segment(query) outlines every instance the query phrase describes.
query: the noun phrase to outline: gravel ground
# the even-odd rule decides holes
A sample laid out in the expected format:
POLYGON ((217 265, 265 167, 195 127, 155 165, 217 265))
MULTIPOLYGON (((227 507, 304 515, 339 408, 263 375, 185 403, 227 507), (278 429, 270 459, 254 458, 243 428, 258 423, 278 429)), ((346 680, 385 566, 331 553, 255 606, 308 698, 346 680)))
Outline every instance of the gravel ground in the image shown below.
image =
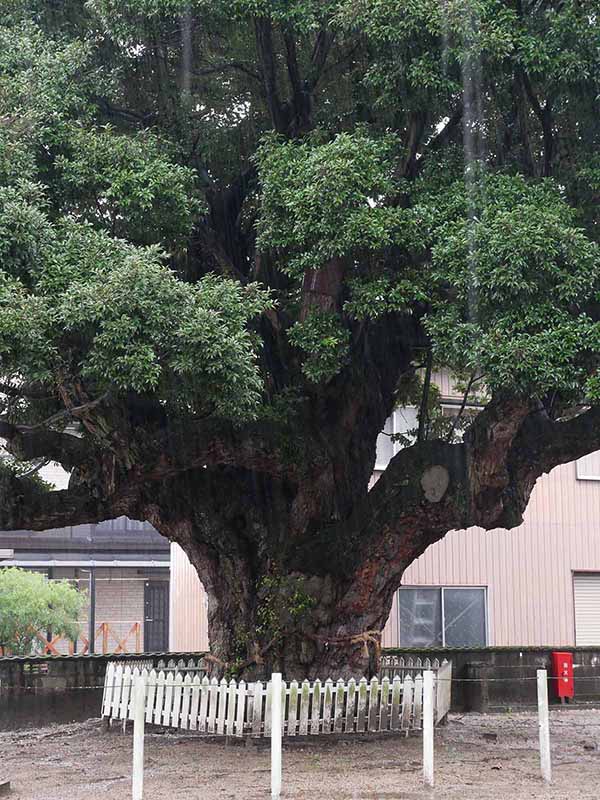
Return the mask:
MULTIPOLYGON (((327 799, 338 800, 417 800, 422 798, 464 800, 532 800, 586 800, 600 797, 600 709, 551 711, 553 784, 547 788, 540 779, 536 716, 532 713, 451 715, 449 723, 436 731, 435 758, 435 790, 424 789, 421 780, 421 737, 372 739, 368 736, 332 741, 326 737, 284 745, 284 797, 299 800, 327 799)), ((12 800, 102 800, 109 797, 128 798, 130 790, 132 736, 115 730, 104 732, 98 721, 0 734, 0 774, 12 780, 12 800)), ((265 744, 233 744, 165 733, 147 733, 145 757, 145 799, 150 800, 221 800, 225 798, 256 800, 269 798, 269 751, 265 744)))

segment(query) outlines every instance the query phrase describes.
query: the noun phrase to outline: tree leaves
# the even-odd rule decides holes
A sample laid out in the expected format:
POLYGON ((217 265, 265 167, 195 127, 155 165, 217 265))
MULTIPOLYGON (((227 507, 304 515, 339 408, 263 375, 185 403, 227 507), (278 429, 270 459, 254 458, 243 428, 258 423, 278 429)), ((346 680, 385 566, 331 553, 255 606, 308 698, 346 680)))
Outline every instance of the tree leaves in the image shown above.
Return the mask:
POLYGON ((0 569, 0 646, 14 655, 28 655, 36 650, 37 633, 44 635, 51 629, 54 635, 64 635, 73 640, 78 638, 80 627, 77 623, 78 617, 87 601, 86 595, 65 580, 48 581, 42 574, 11 567, 0 569))

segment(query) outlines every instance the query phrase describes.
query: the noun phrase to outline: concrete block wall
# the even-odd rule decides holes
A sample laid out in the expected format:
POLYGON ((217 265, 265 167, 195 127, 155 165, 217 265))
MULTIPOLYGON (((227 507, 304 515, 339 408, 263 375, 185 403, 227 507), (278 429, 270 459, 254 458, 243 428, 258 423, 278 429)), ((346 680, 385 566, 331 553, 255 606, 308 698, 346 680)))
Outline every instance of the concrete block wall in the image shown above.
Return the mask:
MULTIPOLYGON (((134 569, 96 569, 96 631, 101 623, 107 623, 109 627, 108 646, 110 651, 114 650, 120 641, 126 639, 126 652, 136 652, 136 635, 130 632, 135 622, 140 624, 139 641, 139 652, 143 651, 144 639, 144 594, 145 578, 134 569)), ((96 637, 96 652, 102 652, 102 634, 96 637)))

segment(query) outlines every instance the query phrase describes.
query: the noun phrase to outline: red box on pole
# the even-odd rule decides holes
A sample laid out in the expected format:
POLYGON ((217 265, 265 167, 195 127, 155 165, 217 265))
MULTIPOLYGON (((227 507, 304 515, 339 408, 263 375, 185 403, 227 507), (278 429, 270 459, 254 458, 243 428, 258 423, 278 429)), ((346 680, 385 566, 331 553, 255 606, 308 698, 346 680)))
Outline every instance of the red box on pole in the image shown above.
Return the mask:
POLYGON ((570 699, 574 697, 574 683, 573 660, 573 654, 569 652, 555 651, 551 652, 553 682, 556 690, 556 695, 563 703, 566 698, 570 699))

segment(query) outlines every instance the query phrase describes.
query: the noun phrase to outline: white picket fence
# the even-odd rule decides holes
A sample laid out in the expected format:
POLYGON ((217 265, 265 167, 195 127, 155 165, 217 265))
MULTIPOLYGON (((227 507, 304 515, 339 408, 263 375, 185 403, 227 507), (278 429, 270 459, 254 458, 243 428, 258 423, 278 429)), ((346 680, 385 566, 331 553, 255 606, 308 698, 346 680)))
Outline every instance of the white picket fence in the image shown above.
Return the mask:
MULTIPOLYGON (((124 723, 133 719, 132 686, 134 675, 141 674, 145 685, 145 721, 150 724, 196 731, 207 735, 252 736, 270 736, 272 695, 271 683, 217 680, 187 672, 142 669, 109 663, 106 674, 102 704, 102 716, 110 721, 119 720, 124 723)), ((305 735, 405 731, 422 728, 423 698, 423 680, 421 672, 414 675, 407 673, 403 678, 399 676, 348 681, 338 680, 292 682, 282 685, 283 736, 305 735)), ((452 663, 445 662, 434 670, 434 718, 437 724, 446 716, 450 708, 452 663)))

